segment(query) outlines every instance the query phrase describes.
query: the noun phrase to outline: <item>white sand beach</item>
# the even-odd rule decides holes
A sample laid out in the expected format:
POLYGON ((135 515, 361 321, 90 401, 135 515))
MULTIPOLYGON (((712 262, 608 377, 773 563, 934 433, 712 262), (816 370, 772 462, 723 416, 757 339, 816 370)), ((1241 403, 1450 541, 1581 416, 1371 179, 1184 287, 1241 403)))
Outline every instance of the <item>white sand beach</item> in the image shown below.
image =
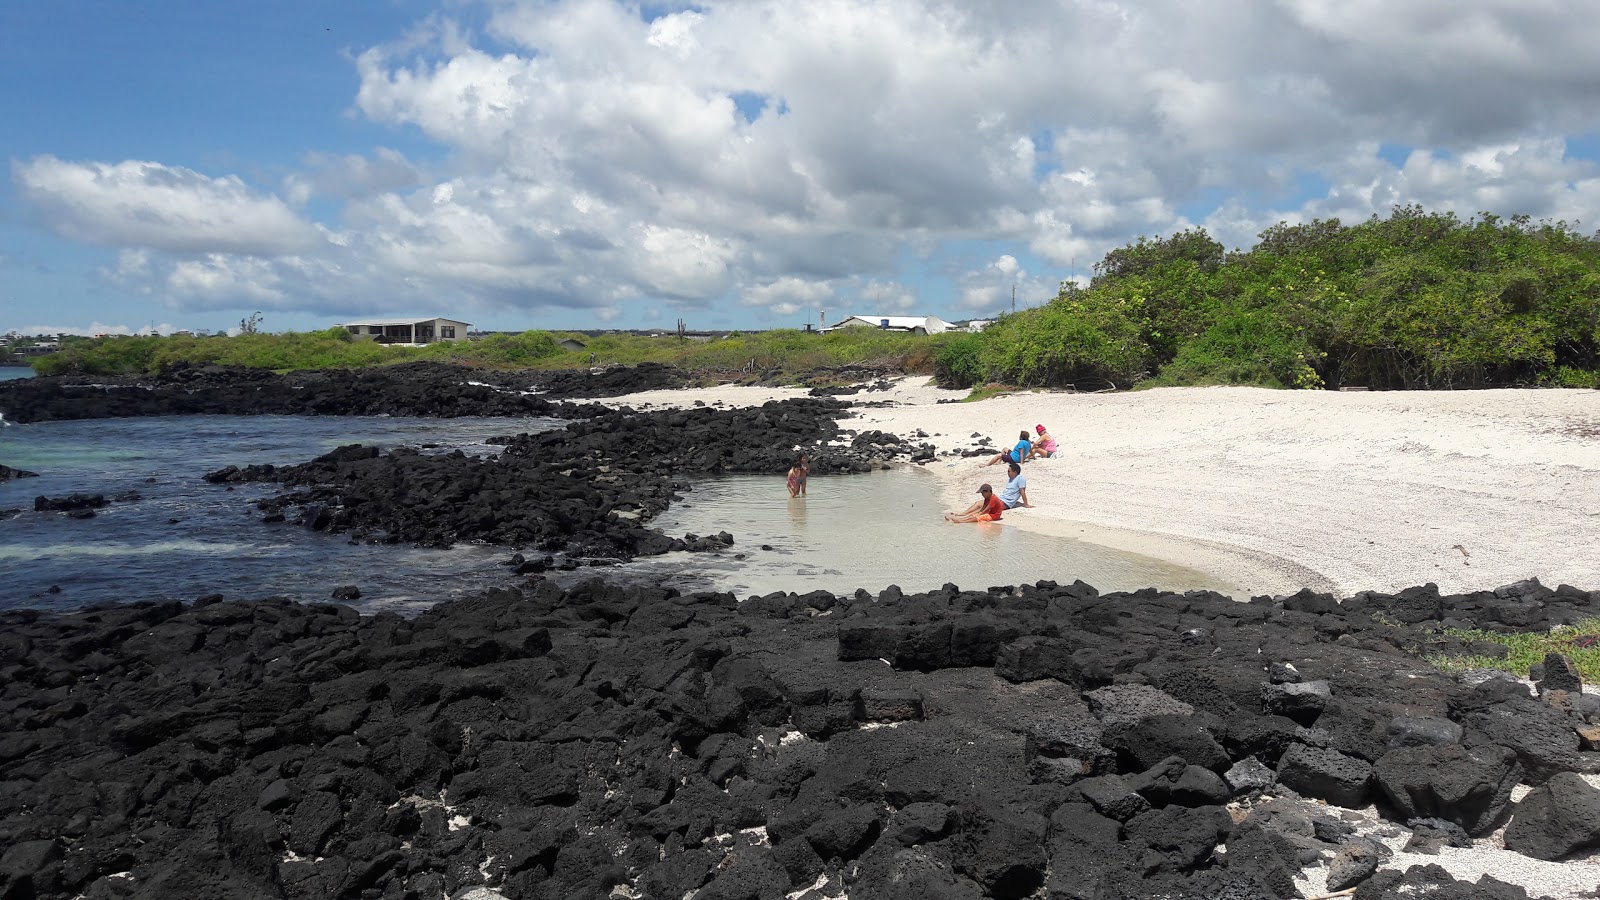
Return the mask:
MULTIPOLYGON (((1367 589, 1389 591, 1432 581, 1447 593, 1491 588, 1527 578, 1600 590, 1600 392, 1589 390, 1503 390, 1443 392, 1304 392, 1235 387, 1169 388, 1111 395, 1029 391, 972 403, 939 403, 967 395, 932 387, 927 378, 908 378, 884 392, 863 392, 847 399, 862 402, 891 400, 894 406, 860 409, 845 427, 888 431, 954 452, 980 445, 1007 447, 1042 422, 1065 450, 1061 458, 1028 462, 1024 471, 1034 508, 1008 512, 1005 525, 1089 540, 1219 574, 1245 594, 1282 593, 1308 587, 1344 595, 1367 589)), ((642 408, 685 405, 753 405, 805 391, 731 386, 700 390, 648 392, 607 401, 642 408)), ((939 474, 949 508, 965 507, 979 483, 1005 481, 1003 466, 981 467, 982 458, 941 457, 926 467, 939 474)))
MULTIPOLYGON (((1023 469, 1034 508, 1007 512, 1004 525, 1090 540, 1221 575, 1247 595, 1288 593, 1307 586, 1345 596, 1361 590, 1391 591, 1432 581, 1447 593, 1489 589, 1527 578, 1600 590, 1600 392, 1589 390, 1504 390, 1448 392, 1296 392, 1245 388, 1171 388, 1119 394, 1024 392, 974 403, 939 403, 966 397, 966 391, 943 391, 918 378, 900 380, 892 391, 857 393, 854 402, 893 401, 893 406, 862 409, 844 425, 853 430, 879 429, 935 445, 942 452, 1013 445, 1020 431, 1043 423, 1065 449, 1061 458, 1029 462, 1023 469)), ((1467 849, 1446 848, 1437 857, 1399 852, 1409 832, 1384 825, 1370 809, 1345 815, 1363 835, 1381 840, 1397 853, 1384 869, 1436 863, 1465 881, 1489 874, 1546 898, 1588 897, 1600 882, 1600 851, 1559 862, 1541 862, 1504 849, 1503 828, 1467 849)), ((637 406, 748 405, 805 394, 801 390, 724 387, 704 390, 651 392, 607 401, 637 406)), ((1004 482, 1003 466, 981 467, 985 459, 941 456, 926 467, 939 475, 946 505, 955 510, 970 504, 977 484, 1004 482)), ((1296 882, 1304 896, 1322 896, 1326 869, 1311 868, 1296 882)))

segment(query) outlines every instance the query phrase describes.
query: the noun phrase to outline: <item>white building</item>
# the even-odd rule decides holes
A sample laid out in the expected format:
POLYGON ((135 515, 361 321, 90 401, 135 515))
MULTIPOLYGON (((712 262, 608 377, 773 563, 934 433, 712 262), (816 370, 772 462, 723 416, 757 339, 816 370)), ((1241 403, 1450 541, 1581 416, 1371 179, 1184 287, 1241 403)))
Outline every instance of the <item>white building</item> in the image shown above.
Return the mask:
POLYGON ((428 318, 397 318, 341 323, 338 327, 344 328, 356 339, 375 340, 381 343, 418 346, 438 341, 465 341, 471 324, 462 321, 436 317, 428 318))
POLYGON ((874 328, 883 330, 919 334, 937 334, 950 330, 952 326, 947 322, 935 316, 903 316, 857 315, 848 317, 822 330, 825 332, 840 328, 874 328))

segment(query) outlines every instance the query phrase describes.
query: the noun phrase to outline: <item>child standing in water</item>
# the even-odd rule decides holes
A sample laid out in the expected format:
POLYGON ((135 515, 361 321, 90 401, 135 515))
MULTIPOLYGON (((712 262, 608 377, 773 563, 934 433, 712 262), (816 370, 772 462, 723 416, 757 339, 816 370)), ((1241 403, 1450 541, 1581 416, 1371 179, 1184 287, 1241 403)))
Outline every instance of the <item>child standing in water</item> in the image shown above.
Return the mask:
POLYGON ((802 452, 787 474, 787 487, 792 498, 806 495, 807 479, 809 468, 806 455, 802 452))

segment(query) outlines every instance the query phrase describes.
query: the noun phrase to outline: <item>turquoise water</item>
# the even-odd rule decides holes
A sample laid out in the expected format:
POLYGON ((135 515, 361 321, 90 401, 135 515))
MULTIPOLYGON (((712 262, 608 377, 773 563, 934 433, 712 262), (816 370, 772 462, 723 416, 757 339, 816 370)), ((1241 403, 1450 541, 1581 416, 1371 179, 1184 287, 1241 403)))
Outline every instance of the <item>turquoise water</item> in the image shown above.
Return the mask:
POLYGON ((0 381, 22 378, 29 378, 34 376, 33 369, 26 367, 18 367, 0 366, 0 381))

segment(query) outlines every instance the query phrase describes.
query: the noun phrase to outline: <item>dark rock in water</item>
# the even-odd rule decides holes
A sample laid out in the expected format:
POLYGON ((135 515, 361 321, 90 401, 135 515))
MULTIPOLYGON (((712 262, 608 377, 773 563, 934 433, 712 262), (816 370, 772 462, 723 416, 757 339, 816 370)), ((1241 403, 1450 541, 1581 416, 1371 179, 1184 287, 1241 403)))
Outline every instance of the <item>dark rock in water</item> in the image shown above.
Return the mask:
MULTIPOLYGON (((331 369, 278 375, 265 369, 175 364, 154 376, 56 376, 0 381, 0 405, 9 420, 21 423, 95 418, 161 415, 382 415, 405 416, 579 416, 600 408, 553 401, 548 396, 584 396, 580 391, 563 390, 538 396, 528 393, 539 377, 530 373, 502 373, 432 362, 415 362, 356 370, 331 369)), ((639 384, 659 385, 662 379, 641 375, 639 384)), ((604 388, 588 396, 606 396, 604 388)))
POLYGON ((18 469, 3 465, 0 465, 0 481, 31 477, 37 477, 37 473, 29 471, 18 469))
POLYGON ((34 503, 34 511, 53 511, 68 512, 98 509, 109 505, 109 501, 101 494, 93 494, 75 493, 65 497, 53 498, 42 496, 36 497, 34 503))
POLYGON ((906 450, 894 445, 860 451, 829 446, 844 408, 832 400, 790 400, 751 409, 670 410, 643 414, 628 410, 598 410, 562 429, 507 438, 501 456, 484 459, 460 453, 427 454, 405 447, 381 454, 376 447, 345 446, 299 466, 231 466, 204 475, 208 482, 223 484, 261 480, 282 483, 293 490, 256 503, 269 520, 298 518, 306 527, 368 539, 442 547, 464 540, 524 546, 543 553, 564 552, 573 566, 682 550, 720 553, 736 543, 731 533, 673 539, 647 526, 686 487, 685 476, 745 473, 781 474, 791 465, 795 446, 809 448, 813 472, 838 474, 865 470, 906 450))
POLYGON ((346 585, 333 588, 331 595, 333 600, 347 601, 359 599, 362 595, 358 586, 352 585, 346 585))

